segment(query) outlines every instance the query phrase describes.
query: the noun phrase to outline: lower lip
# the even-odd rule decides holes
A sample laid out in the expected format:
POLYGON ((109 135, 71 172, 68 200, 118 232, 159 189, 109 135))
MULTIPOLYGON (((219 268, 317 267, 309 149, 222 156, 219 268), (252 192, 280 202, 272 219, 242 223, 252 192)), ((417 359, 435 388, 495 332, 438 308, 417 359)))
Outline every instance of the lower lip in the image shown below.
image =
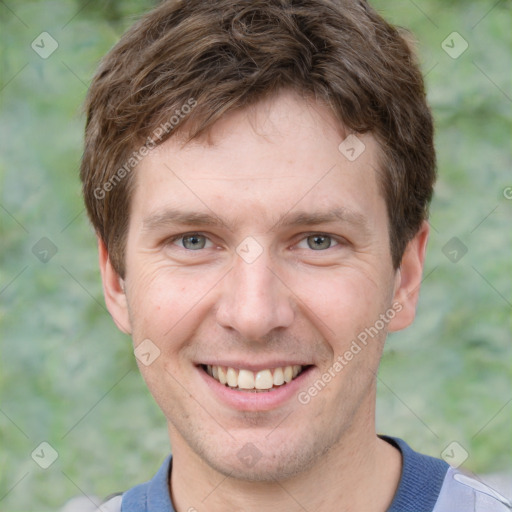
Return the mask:
POLYGON ((222 384, 218 381, 209 375, 198 365, 197 369, 202 378, 209 388, 222 403, 226 404, 232 408, 242 411, 266 411, 278 408, 297 395, 301 388, 303 389, 306 380, 314 367, 310 366, 307 368, 298 376, 290 382, 286 384, 267 392, 251 392, 239 391, 222 384))

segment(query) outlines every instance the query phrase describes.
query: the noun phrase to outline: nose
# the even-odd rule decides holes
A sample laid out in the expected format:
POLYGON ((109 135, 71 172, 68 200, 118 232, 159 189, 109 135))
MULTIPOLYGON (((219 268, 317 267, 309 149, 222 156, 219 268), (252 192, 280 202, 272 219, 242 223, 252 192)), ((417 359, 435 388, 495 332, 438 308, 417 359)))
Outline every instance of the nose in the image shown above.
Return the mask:
POLYGON ((253 341, 261 340, 275 329, 286 328, 292 324, 294 317, 294 311, 292 305, 292 294, 289 289, 278 276, 269 266, 270 261, 263 253, 255 262, 248 263, 238 256, 233 269, 224 281, 223 293, 216 313, 218 325, 235 331, 246 340, 253 341))

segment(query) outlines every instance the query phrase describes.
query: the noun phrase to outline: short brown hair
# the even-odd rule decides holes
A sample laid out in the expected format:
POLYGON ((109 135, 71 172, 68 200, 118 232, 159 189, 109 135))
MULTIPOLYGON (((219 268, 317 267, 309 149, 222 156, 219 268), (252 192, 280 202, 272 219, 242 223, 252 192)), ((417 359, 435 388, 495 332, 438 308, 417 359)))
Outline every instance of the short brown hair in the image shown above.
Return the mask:
POLYGON ((86 207, 95 229, 106 245, 114 268, 124 278, 124 252, 134 175, 129 171, 137 164, 135 150, 151 143, 157 145, 179 132, 192 139, 206 133, 221 116, 236 109, 244 108, 284 88, 289 88, 327 104, 346 131, 357 133, 371 132, 377 139, 381 152, 378 178, 389 216, 391 254, 394 266, 398 268, 407 243, 417 232, 427 216, 435 179, 435 158, 432 117, 426 101, 423 79, 410 46, 398 30, 389 24, 362 0, 168 0, 147 14, 123 35, 122 39, 104 58, 91 85, 86 102, 87 120, 81 174, 86 207), (194 105, 183 115, 184 105, 194 105), (170 124, 172 115, 181 122, 170 124), (157 130, 167 125, 162 135, 157 130), (151 136, 158 132, 157 142, 151 136))

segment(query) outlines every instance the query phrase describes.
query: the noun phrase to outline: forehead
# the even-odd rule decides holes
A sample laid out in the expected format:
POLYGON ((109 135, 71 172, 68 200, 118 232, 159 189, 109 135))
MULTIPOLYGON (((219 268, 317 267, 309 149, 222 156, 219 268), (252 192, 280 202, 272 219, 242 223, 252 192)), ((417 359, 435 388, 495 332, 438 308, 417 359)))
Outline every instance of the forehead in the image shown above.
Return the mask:
POLYGON ((329 109, 310 100, 304 99, 291 92, 284 92, 249 108, 231 113, 213 126, 207 139, 194 140, 186 144, 173 136, 152 151, 139 165, 136 171, 135 191, 132 202, 131 221, 142 227, 149 219, 164 215, 166 210, 195 212, 224 220, 228 224, 249 222, 262 228, 278 224, 283 217, 295 212, 318 214, 343 210, 346 217, 361 218, 382 215, 384 201, 378 189, 376 175, 379 148, 374 138, 369 134, 348 139, 360 155, 353 160, 353 152, 346 152, 346 134, 329 109))

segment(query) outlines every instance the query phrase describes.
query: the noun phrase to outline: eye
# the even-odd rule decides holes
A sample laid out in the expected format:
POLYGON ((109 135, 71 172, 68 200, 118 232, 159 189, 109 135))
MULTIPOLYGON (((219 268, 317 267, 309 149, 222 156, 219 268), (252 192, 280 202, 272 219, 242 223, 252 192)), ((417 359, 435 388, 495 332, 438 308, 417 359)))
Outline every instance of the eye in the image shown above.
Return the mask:
POLYGON ((182 235, 174 240, 173 241, 174 244, 179 245, 188 250, 197 250, 204 249, 209 242, 211 244, 207 237, 201 234, 194 233, 192 234, 182 235))
POLYGON ((302 244, 306 242, 308 248, 316 251, 321 250, 325 250, 340 244, 330 236, 322 234, 314 234, 307 237, 299 243, 299 247, 304 248, 302 244))

